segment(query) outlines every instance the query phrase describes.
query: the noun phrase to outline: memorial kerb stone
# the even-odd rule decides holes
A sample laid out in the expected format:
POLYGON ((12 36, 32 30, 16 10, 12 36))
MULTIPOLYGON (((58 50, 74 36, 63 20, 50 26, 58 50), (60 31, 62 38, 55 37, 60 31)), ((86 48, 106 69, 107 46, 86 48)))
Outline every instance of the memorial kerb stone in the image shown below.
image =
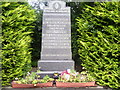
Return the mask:
POLYGON ((44 71, 62 71, 68 69, 74 69, 74 61, 72 60, 71 43, 71 24, 70 11, 70 7, 66 7, 66 3, 63 1, 50 1, 48 4, 48 6, 44 7, 43 12, 43 16, 42 33, 42 41, 41 58, 38 62, 38 67, 41 67, 41 70, 44 71))

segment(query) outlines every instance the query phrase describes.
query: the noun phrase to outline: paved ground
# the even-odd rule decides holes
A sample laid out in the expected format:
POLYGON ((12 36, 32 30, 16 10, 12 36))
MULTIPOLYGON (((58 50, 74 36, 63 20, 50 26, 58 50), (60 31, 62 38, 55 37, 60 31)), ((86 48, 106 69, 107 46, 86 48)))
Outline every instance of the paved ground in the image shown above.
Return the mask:
POLYGON ((97 86, 99 87, 97 87, 93 87, 79 88, 58 88, 54 87, 44 88, 28 88, 24 89, 26 88, 20 88, 22 89, 18 88, 19 89, 15 88, 17 89, 10 87, 3 88, 0 90, 113 90, 108 88, 106 89, 102 87, 97 86))

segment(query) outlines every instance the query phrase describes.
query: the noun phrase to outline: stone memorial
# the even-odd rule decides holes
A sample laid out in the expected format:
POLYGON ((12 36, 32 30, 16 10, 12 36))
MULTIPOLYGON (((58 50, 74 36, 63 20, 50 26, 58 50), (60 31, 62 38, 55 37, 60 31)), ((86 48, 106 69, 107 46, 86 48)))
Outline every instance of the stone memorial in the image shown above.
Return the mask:
POLYGON ((66 3, 63 1, 50 1, 49 3, 48 1, 48 6, 45 6, 43 10, 43 14, 42 31, 42 41, 41 58, 38 62, 38 67, 40 67, 40 70, 47 72, 48 70, 48 72, 52 71, 53 72, 58 71, 62 71, 68 69, 74 69, 74 61, 72 60, 71 43, 71 19, 70 7, 66 7, 66 3))

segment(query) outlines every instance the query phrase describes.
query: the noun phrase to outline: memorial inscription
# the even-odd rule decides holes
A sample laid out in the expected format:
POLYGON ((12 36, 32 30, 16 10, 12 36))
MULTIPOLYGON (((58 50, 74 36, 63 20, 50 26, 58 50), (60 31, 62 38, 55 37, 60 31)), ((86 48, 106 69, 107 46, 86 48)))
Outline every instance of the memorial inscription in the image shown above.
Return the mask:
POLYGON ((48 70, 55 71, 53 70, 60 71, 64 70, 68 68, 73 68, 74 66, 74 61, 72 60, 71 45, 71 26, 70 11, 70 7, 66 7, 65 2, 61 1, 50 1, 48 6, 46 7, 44 7, 43 14, 43 18, 42 35, 42 43, 41 56, 41 60, 38 61, 38 66, 42 68, 42 70, 48 70), (61 67, 63 68, 53 68, 55 65, 54 64, 56 64, 56 61, 59 61, 59 65, 63 66, 61 67), (50 65, 51 68, 52 66, 52 69, 49 68, 50 65), (47 67, 44 65, 49 65, 47 67), (52 62, 52 64, 50 64, 50 62, 52 62), (68 63, 65 62, 67 61, 68 63))

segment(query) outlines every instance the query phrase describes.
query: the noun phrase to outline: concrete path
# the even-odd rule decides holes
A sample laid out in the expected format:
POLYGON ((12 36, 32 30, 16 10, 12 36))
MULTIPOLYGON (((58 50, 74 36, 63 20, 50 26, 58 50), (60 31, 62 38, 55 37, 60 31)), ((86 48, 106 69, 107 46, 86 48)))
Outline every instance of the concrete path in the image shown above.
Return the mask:
POLYGON ((18 88, 7 87, 0 89, 3 90, 113 90, 108 88, 106 89, 102 87, 98 86, 99 87, 93 87, 79 88, 58 88, 54 87, 44 88, 27 88, 26 89, 24 88, 19 89, 21 88, 16 89, 18 88))

